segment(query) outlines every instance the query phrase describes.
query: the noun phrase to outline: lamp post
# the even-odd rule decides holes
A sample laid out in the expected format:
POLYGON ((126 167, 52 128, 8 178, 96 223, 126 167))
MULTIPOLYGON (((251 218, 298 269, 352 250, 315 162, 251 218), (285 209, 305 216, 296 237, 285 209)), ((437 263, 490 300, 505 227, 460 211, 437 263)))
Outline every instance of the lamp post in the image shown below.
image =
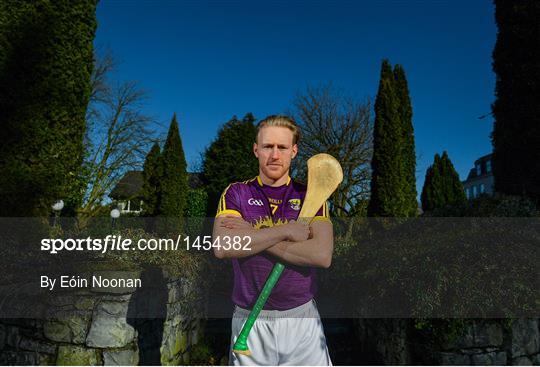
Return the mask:
POLYGON ((57 218, 59 215, 64 206, 64 204, 63 200, 58 200, 51 206, 53 211, 55 212, 54 220, 53 223, 53 227, 56 227, 57 222, 57 218))
POLYGON ((120 217, 120 212, 119 210, 115 208, 116 209, 112 209, 110 213, 111 219, 111 226, 113 230, 114 230, 116 222, 116 219, 120 217))

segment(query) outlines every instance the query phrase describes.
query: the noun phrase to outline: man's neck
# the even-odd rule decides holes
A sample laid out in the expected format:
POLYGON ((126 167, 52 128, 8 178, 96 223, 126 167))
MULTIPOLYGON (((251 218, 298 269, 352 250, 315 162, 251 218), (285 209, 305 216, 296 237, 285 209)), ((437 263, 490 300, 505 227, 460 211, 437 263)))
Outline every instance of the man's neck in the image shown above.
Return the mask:
POLYGON ((259 176, 261 181, 264 185, 272 186, 273 187, 277 187, 285 185, 289 181, 289 177, 288 173, 276 180, 270 178, 266 176, 261 172, 259 172, 259 176))

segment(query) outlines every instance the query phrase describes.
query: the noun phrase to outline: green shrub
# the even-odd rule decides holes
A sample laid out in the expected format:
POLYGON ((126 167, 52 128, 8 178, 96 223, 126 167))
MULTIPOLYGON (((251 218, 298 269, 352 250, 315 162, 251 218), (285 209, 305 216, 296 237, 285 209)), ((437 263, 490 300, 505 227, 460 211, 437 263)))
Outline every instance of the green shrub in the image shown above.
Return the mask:
POLYGON ((350 308, 345 312, 374 317, 413 317, 418 318, 441 317, 490 317, 503 315, 511 317, 520 312, 530 312, 540 307, 540 293, 536 286, 533 269, 539 256, 540 238, 535 227, 526 219, 509 220, 501 218, 466 218, 450 220, 446 218, 425 218, 390 224, 382 224, 377 228, 372 221, 352 231, 360 235, 352 240, 336 239, 335 252, 331 268, 321 274, 321 295, 350 308))
POLYGON ((422 216, 427 217, 536 217, 540 215, 538 210, 534 202, 526 197, 499 195, 494 196, 482 195, 463 204, 455 205, 451 205, 425 212, 422 216))
POLYGON ((211 348, 205 344, 200 343, 193 345, 190 349, 190 355, 189 353, 190 358, 189 363, 193 365, 216 365, 216 361, 211 348))
POLYGON ((187 204, 185 212, 186 222, 184 228, 187 235, 194 236, 201 235, 205 222, 208 205, 208 195, 204 188, 199 188, 195 189, 189 189, 187 197, 187 204))

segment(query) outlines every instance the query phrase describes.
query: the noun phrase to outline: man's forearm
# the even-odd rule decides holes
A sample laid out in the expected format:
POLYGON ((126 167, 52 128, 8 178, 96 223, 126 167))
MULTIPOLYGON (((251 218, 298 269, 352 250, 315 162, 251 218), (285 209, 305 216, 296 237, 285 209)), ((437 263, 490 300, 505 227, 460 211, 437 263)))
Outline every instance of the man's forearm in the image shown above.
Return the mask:
MULTIPOLYGON (((265 250, 274 245, 285 240, 287 237, 286 233, 277 227, 258 229, 230 229, 219 227, 214 229, 214 238, 219 237, 222 239, 226 236, 231 237, 238 236, 243 240, 249 237, 249 246, 250 250, 243 250, 242 248, 238 250, 232 248, 225 250, 223 247, 224 241, 220 241, 221 246, 214 249, 215 255, 219 258, 240 258, 254 255, 265 250)), ((243 246, 246 242, 242 241, 243 246)))
POLYGON ((327 268, 331 265, 332 249, 327 245, 321 244, 317 239, 309 239, 305 241, 297 242, 282 241, 267 249, 266 251, 283 261, 295 265, 327 268))

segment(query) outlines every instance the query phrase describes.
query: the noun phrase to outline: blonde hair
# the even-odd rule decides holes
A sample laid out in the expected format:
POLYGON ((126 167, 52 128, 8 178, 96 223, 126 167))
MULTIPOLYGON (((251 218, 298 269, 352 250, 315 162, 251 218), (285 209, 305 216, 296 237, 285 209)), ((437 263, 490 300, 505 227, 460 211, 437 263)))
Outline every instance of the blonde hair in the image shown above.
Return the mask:
POLYGON ((290 117, 283 115, 270 115, 264 119, 259 122, 257 126, 257 131, 256 140, 262 128, 270 126, 283 127, 288 128, 293 134, 293 145, 298 143, 300 139, 300 130, 298 126, 294 120, 290 117))

